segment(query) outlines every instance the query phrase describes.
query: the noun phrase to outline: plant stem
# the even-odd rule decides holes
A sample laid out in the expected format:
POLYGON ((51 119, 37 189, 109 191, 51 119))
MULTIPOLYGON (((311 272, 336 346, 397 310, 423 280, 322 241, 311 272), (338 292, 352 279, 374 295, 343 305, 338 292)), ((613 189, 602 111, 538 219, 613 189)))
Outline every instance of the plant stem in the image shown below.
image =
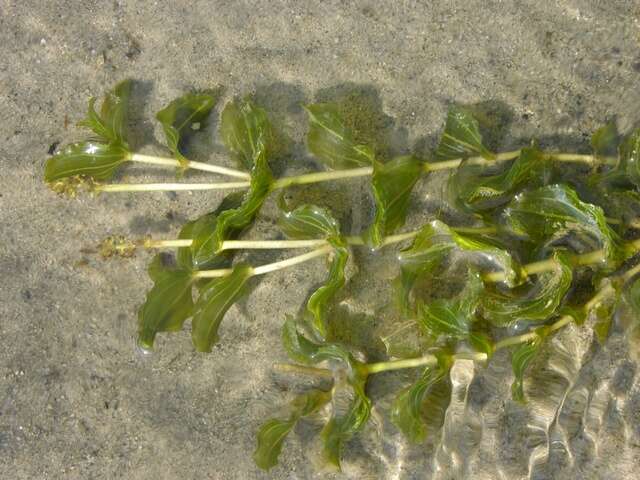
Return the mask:
MULTIPOLYGON (((365 365, 365 369, 368 374, 374 374, 387 371, 424 366, 433 365, 437 364, 437 356, 430 354, 417 358, 380 362, 365 365)), ((486 353, 460 353, 451 356, 452 360, 463 360, 486 361, 488 357, 486 353)))
POLYGON ((181 162, 175 159, 147 155, 136 153, 132 153, 129 157, 130 161, 149 164, 181 168, 188 168, 198 170, 211 172, 238 178, 250 179, 250 173, 237 170, 201 162, 191 161, 181 162))
MULTIPOLYGON (((95 187, 97 191, 108 192, 123 192, 199 190, 210 190, 244 188, 249 187, 249 182, 232 182, 230 183, 163 184, 113 185, 99 185, 95 187)), ((275 190, 291 186, 366 176, 373 174, 373 167, 361 167, 361 168, 312 173, 282 178, 275 181, 271 187, 275 190)), ((424 164, 424 171, 439 171, 457 168, 462 162, 472 165, 488 165, 498 162, 512 160, 520 154, 520 150, 497 153, 495 159, 488 160, 480 156, 476 157, 462 158, 424 164)), ((597 158, 591 155, 550 153, 549 157, 555 160, 565 162, 575 162, 591 164, 598 162, 610 164, 617 162, 614 157, 597 158)), ((204 170, 242 178, 250 178, 248 173, 198 162, 189 161, 188 167, 204 170)), ((180 164, 177 160, 136 154, 132 154, 130 159, 134 161, 172 166, 179 166, 180 164)))
MULTIPOLYGON (((257 276, 293 266, 327 254, 334 248, 329 245, 325 245, 321 247, 306 253, 280 261, 252 268, 251 276, 257 276)), ((194 278, 216 278, 223 277, 231 273, 233 269, 218 269, 214 270, 203 270, 194 272, 194 278)))
POLYGON ((219 183, 197 183, 193 184, 181 183, 130 184, 99 184, 94 187, 95 192, 140 192, 163 191, 183 191, 206 190, 217 190, 245 188, 249 186, 249 182, 223 182, 219 183))

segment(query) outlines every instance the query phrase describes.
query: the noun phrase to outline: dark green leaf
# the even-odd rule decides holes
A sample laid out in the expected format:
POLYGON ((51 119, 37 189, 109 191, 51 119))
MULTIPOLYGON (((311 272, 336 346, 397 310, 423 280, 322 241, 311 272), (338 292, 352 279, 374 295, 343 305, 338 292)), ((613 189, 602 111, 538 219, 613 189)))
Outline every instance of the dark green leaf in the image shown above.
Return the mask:
POLYGON ((175 157, 178 160, 184 165, 187 161, 183 153, 184 147, 197 125, 197 130, 201 130, 217 100, 216 95, 209 93, 188 93, 179 98, 174 100, 163 109, 156 114, 156 118, 162 125, 168 147, 175 157))
POLYGON ((534 286, 524 291, 513 291, 508 294, 497 292, 486 292, 482 299, 482 316, 495 326, 507 326, 518 320, 537 321, 544 321, 555 313, 572 283, 572 264, 570 256, 566 253, 561 251, 555 251, 552 257, 556 264, 554 270, 538 274, 534 286))
POLYGON ((221 115, 220 133, 226 146, 235 157, 239 163, 247 169, 255 169, 258 158, 267 158, 273 151, 273 131, 267 115, 263 109, 256 106, 249 98, 242 100, 236 99, 226 105, 221 115))
POLYGON ((128 106, 132 83, 130 80, 125 80, 116 85, 114 89, 105 95, 101 108, 100 115, 94 110, 95 98, 90 99, 87 118, 77 124, 86 127, 94 131, 100 140, 105 143, 111 143, 116 144, 124 149, 128 148, 126 134, 128 106))
POLYGON ((455 203, 470 211, 478 212, 495 208, 509 201, 512 193, 525 184, 530 185, 538 182, 543 175, 543 171, 548 165, 547 157, 537 148, 523 148, 519 156, 511 165, 502 172, 497 174, 486 174, 487 167, 462 163, 450 180, 448 190, 455 203))
POLYGON ((114 144, 106 144, 88 141, 69 145, 61 152, 48 159, 45 168, 45 182, 51 182, 69 177, 80 175, 90 177, 97 180, 106 180, 112 177, 114 173, 121 164, 128 160, 129 152, 121 146, 114 144))
POLYGON ((224 316, 233 303, 239 299, 245 291, 246 282, 252 276, 252 270, 250 266, 243 264, 234 267, 232 273, 224 277, 213 280, 202 290, 193 310, 192 331, 193 344, 199 352, 209 352, 218 339, 218 330, 224 316))
POLYGON ((318 239, 336 237, 340 235, 340 227, 338 222, 331 214, 328 210, 314 205, 306 204, 300 206, 289 212, 283 212, 279 219, 279 227, 288 237, 296 239, 318 239))
POLYGON ((243 165, 251 168, 251 181, 249 189, 244 195, 241 205, 236 208, 226 210, 218 216, 214 233, 210 240, 214 252, 219 252, 223 241, 246 227, 252 222, 271 190, 272 176, 268 161, 268 149, 271 136, 269 123, 265 111, 252 104, 248 99, 243 102, 235 101, 228 104, 223 113, 221 128, 222 134, 228 147, 238 158, 243 165))
POLYGON ((331 393, 318 390, 312 390, 310 392, 297 396, 291 404, 290 413, 288 419, 270 419, 261 426, 257 436, 257 447, 253 456, 255 462, 258 467, 267 470, 277 465, 279 456, 281 452, 283 443, 287 435, 293 428, 300 418, 307 416, 317 411, 330 401, 331 397, 331 393))
MULTIPOLYGON (((193 221, 187 222, 181 230, 178 238, 193 239, 191 246, 187 248, 180 248, 178 254, 178 262, 183 268, 192 269, 212 269, 221 267, 232 256, 230 251, 217 252, 214 240, 214 236, 219 215, 224 211, 237 208, 241 205, 243 193, 236 192, 226 196, 216 210, 206 214, 193 221)), ((233 237, 234 232, 229 232, 229 236, 233 237)))
POLYGON ((419 379, 410 386, 399 393, 392 404, 390 414, 391 420, 402 432, 410 442, 418 444, 425 440, 428 432, 428 422, 443 416, 450 401, 451 386, 448 376, 449 370, 448 365, 440 365, 432 367, 426 367, 419 379))
POLYGON ((149 266, 149 275, 154 282, 154 286, 147 294, 146 300, 139 310, 138 315, 138 343, 142 348, 152 349, 155 337, 158 332, 179 331, 187 318, 191 316, 193 310, 192 287, 193 278, 189 270, 180 269, 165 265, 164 257, 158 254, 149 266))
POLYGON ((305 107, 309 116, 310 126, 307 138, 308 147, 311 152, 328 167, 332 169, 344 169, 361 167, 371 165, 374 159, 374 153, 370 146, 356 144, 352 134, 345 125, 336 105, 332 104, 314 104, 305 107))
POLYGON ((437 160, 445 160, 469 157, 475 155, 479 155, 489 160, 493 159, 496 157, 483 146, 478 124, 477 120, 473 116, 470 111, 460 106, 452 105, 448 112, 445 128, 435 154, 437 160))
POLYGON ((634 315, 635 315, 636 319, 640 319, 640 278, 632 282, 625 292, 625 298, 627 302, 631 308, 634 315))
POLYGON ((521 193, 517 195, 504 211, 504 219, 514 233, 530 238, 536 241, 542 241, 572 233, 579 233, 586 234, 599 242, 605 253, 606 258, 612 266, 618 265, 624 255, 619 237, 608 225, 602 208, 581 201, 575 191, 568 186, 556 184, 521 193))
POLYGON ((616 153, 616 149, 619 143, 619 134, 615 123, 609 123, 596 131, 591 138, 591 146, 596 156, 602 157, 616 153))
POLYGON ((475 313, 480 303, 484 289, 484 285, 478 273, 471 271, 464 289, 453 299, 438 299, 422 306, 419 312, 419 323, 428 335, 435 337, 442 335, 458 339, 464 339, 469 335, 475 318, 475 313))
POLYGON ((385 236, 389 235, 404 224, 412 190, 420 175, 423 170, 423 164, 412 156, 398 157, 387 163, 375 162, 372 179, 372 186, 376 207, 376 212, 373 224, 369 228, 365 235, 369 244, 376 248, 381 246, 385 236))

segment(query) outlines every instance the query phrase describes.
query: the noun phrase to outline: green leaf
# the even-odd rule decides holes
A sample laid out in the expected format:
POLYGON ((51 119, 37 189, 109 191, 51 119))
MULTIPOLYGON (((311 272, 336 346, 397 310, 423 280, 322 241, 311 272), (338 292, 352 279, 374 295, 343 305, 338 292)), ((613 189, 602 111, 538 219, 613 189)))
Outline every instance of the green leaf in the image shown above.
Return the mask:
POLYGON ((435 154, 437 161, 469 157, 470 156, 479 155, 489 160, 495 159, 495 156, 484 147, 482 143, 482 139, 477 121, 473 116, 470 111, 460 106, 453 105, 449 108, 445 128, 435 154))
POLYGON ((397 395, 391 407, 390 417, 392 422, 398 427, 411 443, 418 444, 423 442, 426 438, 429 426, 428 422, 443 416, 450 401, 451 387, 449 377, 449 366, 441 363, 437 366, 426 367, 418 380, 397 395))
POLYGON ((515 349, 512 354, 512 367, 514 375, 514 380, 512 384, 511 389, 513 399, 519 402, 524 402, 525 400, 523 384, 524 375, 528 367, 542 345, 543 337, 539 336, 532 341, 522 344, 515 349))
POLYGON ((471 165, 463 162, 450 179, 448 190, 455 203, 465 209, 474 212, 484 211, 495 208, 509 201, 513 192, 522 186, 538 183, 548 165, 548 158, 537 148, 522 148, 520 155, 507 169, 497 174, 486 174, 487 166, 471 165))
MULTIPOLYGON (((215 211, 208 213, 195 220, 186 223, 181 230, 178 238, 183 239, 193 239, 191 246, 187 248, 180 248, 178 252, 178 262, 183 268, 192 269, 211 269, 218 268, 228 261, 232 255, 232 251, 227 251, 217 252, 214 237, 219 215, 223 212, 228 210, 237 208, 241 205, 243 194, 239 192, 236 192, 226 196, 215 211)), ((229 232, 229 236, 233 237, 235 232, 229 232)))
POLYGON ((423 164, 413 156, 398 157, 387 163, 374 162, 372 181, 372 186, 376 207, 376 211, 374 221, 365 234, 368 243, 376 249, 381 246, 385 236, 389 235, 404 224, 412 190, 420 175, 423 170, 423 164))
POLYGON ((156 114, 156 118, 162 125, 168 147, 178 161, 185 167, 187 160, 183 153, 184 147, 195 130, 201 130, 217 100, 216 95, 209 93, 188 93, 174 100, 163 109, 156 114))
POLYGON ((286 437, 293 428, 300 418, 307 416, 317 411, 330 401, 331 397, 331 393, 318 390, 313 390, 295 398, 291 404, 289 417, 286 419, 270 419, 261 426, 257 435, 257 447, 253 456, 255 462, 258 467, 267 470, 277 465, 284 441, 286 437))
POLYGON ((270 126, 265 112, 247 100, 241 102, 237 100, 228 104, 224 109, 221 125, 221 132, 230 151, 236 155, 240 162, 251 169, 251 180, 249 189, 244 195, 241 205, 236 208, 226 210, 219 215, 211 241, 215 253, 219 252, 223 241, 239 231, 245 228, 252 222, 262 206, 271 189, 273 179, 268 162, 268 153, 271 136, 270 126))
POLYGON ((146 300, 138 312, 138 344, 145 349, 152 349, 156 334, 160 332, 179 331, 187 318, 191 316, 193 308, 192 289, 193 278, 190 271, 173 267, 166 264, 166 257, 158 254, 149 266, 149 275, 154 282, 154 286, 147 294, 146 300))
POLYGON ((336 237, 340 236, 340 228, 339 223, 331 214, 328 210, 311 204, 304 204, 291 211, 285 211, 280 217, 278 223, 281 230, 289 237, 295 239, 318 239, 336 237))
POLYGON ((238 162, 247 169, 256 169, 257 158, 267 158, 273 149, 273 131, 265 110, 256 106, 250 99, 241 100, 237 99, 228 103, 221 114, 220 133, 227 148, 235 157, 238 162))
POLYGON ((637 187, 640 186, 640 128, 633 131, 623 139, 619 147, 619 151, 620 163, 617 169, 624 171, 629 178, 637 187))
POLYGON ((640 319, 640 277, 631 283, 631 285, 625 290, 625 299, 629 305, 636 318, 636 320, 640 319))
POLYGON ((95 98, 90 99, 87 118, 78 123, 78 125, 91 129, 98 137, 102 142, 116 144, 124 149, 128 148, 126 135, 127 119, 132 82, 129 80, 125 80, 116 85, 114 89, 106 94, 102 103, 100 114, 95 111, 95 98))
POLYGON ((615 154, 619 143, 619 134, 615 123, 611 122, 597 130, 591 137, 591 145, 595 155, 599 157, 603 157, 608 155, 615 154))
POLYGON ((521 268, 506 250, 487 237, 476 235, 467 235, 455 232, 442 222, 435 220, 424 226, 417 235, 411 247, 401 251, 398 255, 401 271, 400 277, 396 281, 399 291, 399 301, 401 308, 405 313, 409 311, 409 301, 410 293, 417 279, 430 274, 454 251, 463 251, 469 254, 467 260, 476 266, 502 270, 505 274, 506 281, 509 286, 515 286, 521 279, 521 268))
POLYGON ((573 274, 571 257, 567 253, 556 250, 551 257, 555 262, 555 268, 551 271, 537 274, 535 283, 524 291, 513 291, 508 294, 488 291, 482 296, 482 316, 488 320, 492 325, 501 327, 511 325, 517 320, 536 321, 543 321, 549 318, 556 312, 572 283, 573 274))
POLYGON ((423 305, 419 312, 418 322, 426 333, 436 338, 441 335, 457 339, 464 339, 470 334, 475 318, 475 314, 484 291, 484 285, 478 272, 470 271, 467 282, 463 290, 455 297, 451 299, 438 299, 423 305))
POLYGON ((45 182, 51 182, 79 175, 90 177, 97 180, 106 180, 112 177, 119 166, 128 160, 129 152, 121 146, 114 144, 104 144, 91 141, 70 144, 62 151, 47 160, 45 167, 45 182))
POLYGON ((566 185, 556 184, 521 193, 516 196, 508 205, 504 212, 503 216, 510 229, 515 233, 532 239, 536 241, 543 241, 570 233, 585 234, 598 241, 604 250, 607 261, 613 266, 618 265, 624 256, 619 237, 608 225, 603 211, 600 207, 581 201, 575 191, 566 185))
POLYGON ((245 284, 252 274, 252 268, 244 263, 234 267, 232 273, 224 277, 213 280, 202 290, 193 310, 192 331, 192 340, 197 351, 204 352, 210 352, 212 347, 218 340, 218 329, 227 311, 245 292, 245 284))
POLYGON ((349 254, 346 242, 340 236, 340 227, 339 223, 328 210, 314 205, 305 204, 281 215, 279 221, 279 226, 288 237, 300 239, 318 239, 325 238, 333 248, 333 255, 328 277, 325 283, 312 294, 307 303, 307 310, 313 317, 312 325, 317 333, 323 338, 327 335, 326 314, 329 302, 345 284, 345 268, 349 254))
POLYGON ((346 126, 341 116, 337 105, 320 103, 306 106, 305 108, 309 116, 310 128, 307 137, 308 149, 330 169, 345 169, 362 167, 371 165, 374 159, 373 149, 369 146, 356 144, 353 135, 346 126))
POLYGON ((604 343, 607 339, 609 334, 610 328, 613 322, 614 316, 620 304, 622 297, 621 285, 619 280, 605 277, 599 283, 596 293, 591 301, 587 302, 584 308, 585 316, 594 320, 593 328, 600 343, 604 343))

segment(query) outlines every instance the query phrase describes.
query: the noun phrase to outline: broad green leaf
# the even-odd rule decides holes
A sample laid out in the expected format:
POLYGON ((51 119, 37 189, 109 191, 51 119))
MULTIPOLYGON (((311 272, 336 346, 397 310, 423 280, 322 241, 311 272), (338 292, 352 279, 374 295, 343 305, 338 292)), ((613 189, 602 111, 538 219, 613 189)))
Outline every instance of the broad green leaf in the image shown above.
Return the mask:
POLYGON ((107 93, 104 97, 99 115, 95 110, 95 98, 90 99, 87 118, 78 123, 79 126, 83 126, 92 130, 102 142, 116 144, 124 149, 128 148, 126 133, 128 107, 132 84, 131 80, 125 80, 116 85, 113 90, 107 93))
POLYGON ((473 116, 470 111, 460 106, 452 105, 448 112, 445 128, 435 154, 437 161, 461 158, 465 158, 470 156, 479 155, 489 160, 495 159, 495 156, 484 147, 482 143, 482 139, 477 121, 473 116))
POLYGON ((331 393, 318 390, 313 390, 295 398, 291 404, 289 417, 286 419, 270 419, 261 426, 257 435, 257 446, 253 456, 255 462, 258 467, 267 470, 277 465, 284 441, 286 437, 301 417, 307 416, 317 411, 330 401, 331 397, 331 393))
POLYGON ((537 148, 530 147, 522 149, 518 158, 508 167, 500 173, 494 174, 486 174, 487 166, 462 164, 450 178, 448 190, 455 203, 470 211, 477 212, 484 211, 495 208, 509 201, 513 192, 524 185, 530 185, 534 183, 538 183, 543 175, 543 171, 548 165, 547 157, 537 148))
POLYGON ((518 320, 535 321, 544 321, 554 314, 571 286, 573 275, 571 258, 567 253, 557 250, 553 253, 552 258, 555 262, 555 268, 551 271, 537 274, 535 283, 524 291, 512 291, 508 293, 486 291, 482 298, 482 316, 495 326, 508 326, 518 320))
POLYGON ((624 255, 619 237, 609 226, 603 211, 600 207, 581 201, 575 191, 566 185, 556 184, 521 193, 516 196, 508 205, 503 214, 506 223, 514 233, 530 238, 537 242, 564 236, 569 233, 585 234, 597 241, 604 250, 607 261, 613 266, 617 265, 623 259, 624 255))
POLYGON ((369 146, 356 144, 353 135, 345 125, 337 106, 333 104, 320 104, 309 105, 305 107, 309 117, 310 127, 307 137, 308 149, 330 169, 344 169, 362 167, 371 165, 374 159, 373 149, 369 146))
POLYGON ((344 444, 363 428, 369 418, 371 411, 371 402, 365 392, 366 376, 355 374, 346 382, 341 382, 334 386, 332 416, 321 432, 321 436, 323 440, 323 458, 331 465, 340 469, 341 452, 344 444), (345 411, 340 408, 336 401, 342 394, 351 398, 345 411))
POLYGON ((165 264, 165 256, 157 255, 149 266, 149 275, 155 284, 147 294, 145 302, 138 311, 138 343, 142 348, 152 349, 156 334, 160 332, 179 331, 187 318, 191 316, 193 310, 192 287, 193 278, 189 270, 171 267, 165 264))
POLYGON ((78 175, 90 177, 97 180, 106 180, 111 178, 120 165, 128 160, 129 152, 121 146, 114 144, 104 144, 91 141, 70 144, 60 152, 47 160, 45 167, 45 182, 51 182, 78 175))
POLYGON ((325 283, 312 294, 307 304, 307 310, 313 317, 312 326, 323 339, 327 334, 326 315, 329 301, 345 284, 345 267, 349 255, 346 242, 340 236, 340 227, 339 223, 328 210, 314 205, 305 204, 281 215, 279 221, 279 226, 288 237, 302 239, 320 239, 325 238, 333 248, 333 255, 328 277, 325 283))
POLYGON ((273 149, 273 131, 265 110, 256 106, 250 99, 241 100, 237 99, 228 103, 221 114, 220 133, 227 148, 236 158, 239 163, 247 169, 252 170, 256 168, 257 159, 270 156, 273 149))
POLYGON ((631 283, 631 285, 625 290, 625 298, 627 302, 631 308, 637 320, 640 320, 640 277, 631 283))
POLYGON ((249 189, 244 195, 241 205, 236 208, 226 210, 219 215, 211 241, 214 252, 219 252, 223 241, 239 231, 247 227, 254 219, 271 190, 272 182, 272 176, 268 161, 269 142, 271 141, 271 130, 265 112, 247 100, 241 102, 237 100, 228 104, 223 114, 220 128, 228 148, 235 154, 243 165, 251 168, 251 180, 249 189))
POLYGON ((201 290, 200 295, 193 308, 192 333, 193 344, 198 352, 210 352, 212 347, 218 340, 218 329, 227 311, 245 292, 245 284, 252 274, 252 268, 244 263, 234 267, 232 273, 224 277, 212 280, 206 287, 201 290))
POLYGON ((619 136, 616 124, 612 122, 607 124, 596 131, 591 138, 591 146, 596 156, 601 157, 613 154, 615 154, 619 143, 619 136))
POLYGON ((179 98, 174 100, 163 109, 156 114, 156 118, 162 125, 168 147, 178 161, 183 165, 188 161, 183 154, 184 147, 197 126, 198 131, 203 127, 210 114, 210 113, 216 102, 216 96, 210 93, 188 93, 179 98))
POLYGON ((476 311, 479 307, 484 290, 484 285, 478 272, 470 271, 467 282, 463 290, 455 297, 451 299, 437 299, 421 306, 418 312, 418 322, 427 334, 434 338, 441 336, 459 340, 468 339, 474 347, 480 346, 482 351, 491 353, 493 348, 486 338, 474 331, 474 323, 476 319, 476 311))
POLYGON ((289 237, 295 239, 318 239, 336 237, 340 236, 340 228, 339 223, 331 214, 328 210, 314 205, 304 204, 291 211, 287 211, 283 212, 279 219, 278 223, 281 230, 289 237))
POLYGON ((445 364, 426 367, 418 380, 397 395, 391 407, 390 417, 392 422, 398 427, 411 443, 419 444, 425 440, 428 432, 429 421, 439 423, 437 417, 442 418, 450 401, 451 388, 449 377, 449 366, 445 364))
POLYGON ((435 220, 424 226, 417 235, 412 245, 398 254, 401 271, 398 281, 400 292, 400 303, 403 310, 408 312, 409 296, 414 284, 417 279, 432 273, 451 253, 456 251, 466 253, 468 262, 478 267, 496 269, 505 272, 506 283, 510 286, 516 285, 521 279, 521 268, 507 250, 496 244, 493 239, 479 235, 468 235, 455 232, 442 222, 435 220))
MULTIPOLYGON (((178 262, 183 268, 192 269, 211 269, 220 267, 232 256, 232 251, 224 251, 217 253, 214 241, 214 235, 219 215, 223 212, 227 210, 238 208, 242 201, 243 194, 237 192, 226 196, 216 210, 202 216, 195 220, 186 223, 181 230, 178 238, 183 239, 192 239, 193 241, 190 247, 186 248, 180 248, 178 252, 178 262)), ((233 237, 234 232, 230 232, 228 236, 233 237)))
POLYGON ((376 249, 381 246, 385 236, 389 235, 404 224, 412 190, 423 170, 423 164, 413 156, 402 156, 394 159, 387 163, 383 163, 375 161, 373 165, 372 188, 376 205, 376 211, 374 221, 365 234, 368 243, 376 249))
MULTIPOLYGON (((340 455, 343 444, 362 428, 368 419, 371 411, 371 402, 365 393, 367 374, 362 363, 356 360, 350 352, 343 346, 337 343, 315 342, 308 339, 298 331, 298 324, 293 317, 288 316, 283 329, 282 337, 285 348, 292 359, 301 363, 314 364, 326 361, 336 363, 346 370, 346 378, 337 382, 333 390, 332 416, 322 431, 322 436, 324 445, 323 456, 328 463, 336 467, 340 468, 340 455)), ((344 375, 338 375, 341 380, 344 375)))
POLYGON ((327 332, 326 317, 329 302, 345 284, 345 268, 349 254, 345 242, 338 238, 329 240, 334 249, 328 276, 324 284, 315 291, 308 300, 307 309, 313 316, 313 325, 317 332, 324 338, 327 332))

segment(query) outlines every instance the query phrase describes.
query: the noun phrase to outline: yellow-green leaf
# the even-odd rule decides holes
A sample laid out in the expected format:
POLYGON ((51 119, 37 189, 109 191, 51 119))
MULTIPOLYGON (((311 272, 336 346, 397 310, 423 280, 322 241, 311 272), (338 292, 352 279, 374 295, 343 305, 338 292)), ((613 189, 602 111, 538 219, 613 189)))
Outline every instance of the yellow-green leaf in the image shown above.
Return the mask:
POLYGON ((78 175, 90 177, 97 180, 106 180, 111 178, 120 165, 128 160, 129 152, 124 148, 116 144, 107 144, 88 141, 69 145, 60 152, 47 160, 45 167, 45 181, 50 182, 78 175))
POLYGON ((129 101, 132 85, 132 80, 125 80, 116 85, 113 90, 107 93, 103 100, 99 114, 94 110, 95 98, 90 99, 87 118, 79 122, 78 125, 86 127, 92 130, 98 137, 100 141, 117 145, 125 149, 128 148, 126 135, 127 121, 127 116, 129 105, 129 101))
POLYGON ((487 159, 492 159, 496 157, 483 146, 478 123, 470 111, 460 106, 454 105, 449 108, 446 124, 435 154, 437 160, 447 160, 451 159, 464 158, 475 155, 479 155, 487 159))

